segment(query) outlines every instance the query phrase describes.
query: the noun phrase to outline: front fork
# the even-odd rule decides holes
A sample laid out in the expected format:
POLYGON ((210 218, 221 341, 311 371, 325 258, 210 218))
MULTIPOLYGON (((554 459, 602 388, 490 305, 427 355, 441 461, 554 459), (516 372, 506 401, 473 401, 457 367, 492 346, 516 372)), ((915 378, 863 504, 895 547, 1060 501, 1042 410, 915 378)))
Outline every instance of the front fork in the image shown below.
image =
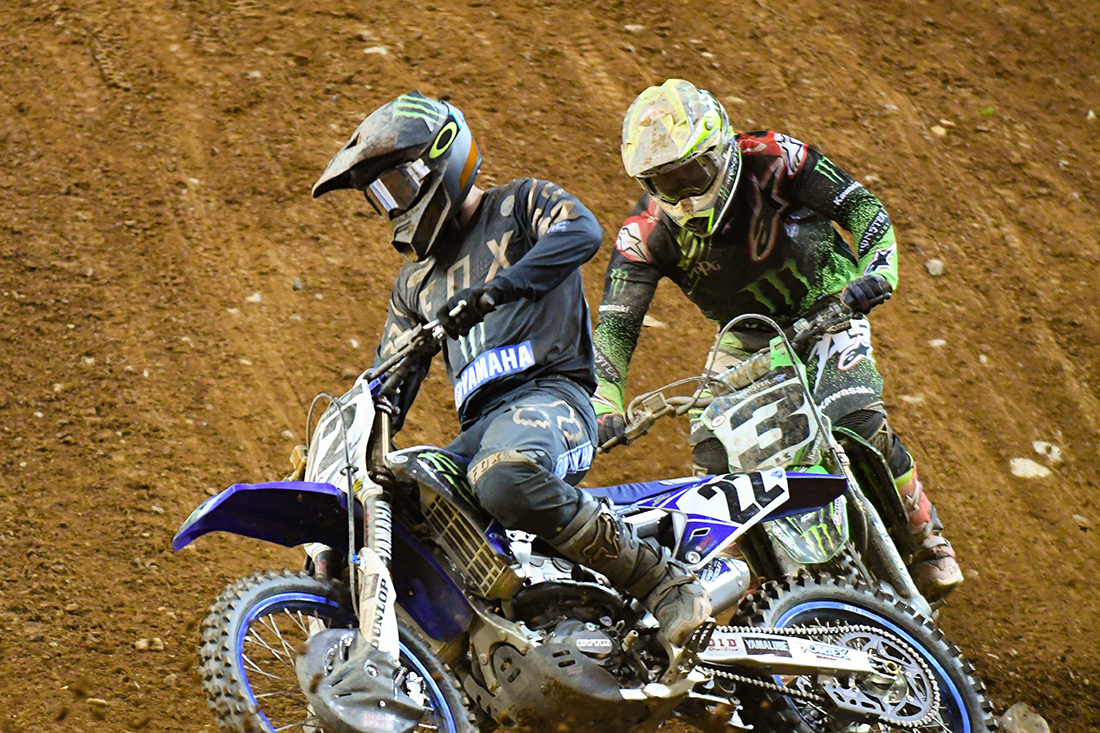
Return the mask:
POLYGON ((879 513, 862 490, 851 469, 850 459, 840 445, 830 438, 848 484, 848 494, 856 500, 852 502, 854 510, 859 514, 866 531, 868 553, 878 560, 877 566, 882 569, 887 577, 883 578, 897 593, 907 599, 919 610, 927 616, 932 617, 932 609, 928 602, 916 587, 908 570, 879 513))
MULTIPOLYGON (((399 658, 399 639, 395 605, 396 593, 389 569, 392 557, 392 516, 390 504, 385 495, 384 488, 369 476, 355 482, 355 498, 363 507, 364 543, 359 552, 352 555, 352 562, 355 568, 358 588, 358 611, 360 632, 369 645, 390 656, 396 664, 399 658)), ((390 443, 390 416, 384 408, 378 410, 367 453, 367 463, 371 466, 384 465, 382 458, 390 443)))

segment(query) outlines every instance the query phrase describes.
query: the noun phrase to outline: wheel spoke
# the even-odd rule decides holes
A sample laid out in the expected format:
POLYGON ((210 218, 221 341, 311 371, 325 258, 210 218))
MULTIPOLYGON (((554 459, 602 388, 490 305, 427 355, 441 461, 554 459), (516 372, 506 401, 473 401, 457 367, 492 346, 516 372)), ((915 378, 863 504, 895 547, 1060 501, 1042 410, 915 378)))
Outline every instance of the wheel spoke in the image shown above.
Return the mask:
POLYGON ((274 617, 268 616, 261 619, 262 624, 274 633, 283 649, 283 653, 292 660, 296 655, 283 636, 275 621, 274 617))
POLYGON ((315 726, 320 727, 320 720, 314 716, 310 716, 309 718, 282 726, 273 729, 278 733, 294 729, 295 730, 305 730, 306 726, 314 725, 315 726))
POLYGON ((258 674, 268 678, 277 680, 282 679, 280 676, 272 674, 262 669, 250 658, 246 655, 242 653, 242 659, 246 666, 250 668, 258 674))
POLYGON ((285 667, 293 672, 295 670, 287 657, 287 652, 273 647, 257 633, 255 628, 251 628, 245 641, 250 641, 262 647, 271 653, 273 657, 279 661, 285 667))
POLYGON ((298 687, 281 690, 277 690, 263 693, 255 693, 254 696, 257 699, 273 697, 290 697, 297 696, 300 692, 298 687))

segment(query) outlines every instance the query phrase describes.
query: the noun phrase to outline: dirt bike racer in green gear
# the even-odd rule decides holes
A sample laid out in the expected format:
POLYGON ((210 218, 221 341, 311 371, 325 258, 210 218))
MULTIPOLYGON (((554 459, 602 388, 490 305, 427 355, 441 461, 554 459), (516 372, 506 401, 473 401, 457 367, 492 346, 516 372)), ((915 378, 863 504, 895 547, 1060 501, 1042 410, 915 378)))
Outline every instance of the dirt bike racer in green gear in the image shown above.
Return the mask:
MULTIPOLYGON (((783 326, 839 297, 860 314, 889 298, 898 281, 897 244, 891 219, 877 198, 822 154, 792 137, 772 131, 734 133, 720 104, 711 94, 683 80, 672 79, 646 90, 631 105, 624 120, 622 150, 624 167, 646 190, 621 228, 609 264, 594 339, 598 388, 593 398, 601 444, 612 438, 623 439, 623 414, 627 369, 660 278, 671 278, 706 317, 720 325, 745 312, 769 315, 783 326), (854 245, 848 245, 838 228, 850 233, 854 245)), ((859 319, 850 332, 817 350, 815 396, 830 419, 863 435, 887 457, 896 483, 909 509, 910 527, 919 548, 909 566, 920 589, 931 599, 941 597, 963 580, 949 543, 941 535, 942 526, 923 491, 914 462, 888 424, 882 402, 882 378, 875 367, 868 321, 859 319)), ((724 450, 705 426, 695 423, 692 432, 693 458, 699 471, 711 473, 727 470, 724 450)), ((708 370, 721 371, 766 345, 750 330, 728 334, 708 370)))

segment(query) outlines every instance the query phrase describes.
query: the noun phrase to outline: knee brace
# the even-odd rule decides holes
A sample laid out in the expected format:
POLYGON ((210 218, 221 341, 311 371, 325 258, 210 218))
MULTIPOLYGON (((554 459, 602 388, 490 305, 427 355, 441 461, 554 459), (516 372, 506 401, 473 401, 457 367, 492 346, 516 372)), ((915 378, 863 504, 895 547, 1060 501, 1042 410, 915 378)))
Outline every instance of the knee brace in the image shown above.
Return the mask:
POLYGON ((718 438, 712 436, 695 444, 692 449, 692 459, 696 475, 720 474, 729 473, 729 464, 726 451, 718 438))
POLYGON ((580 492, 542 466, 534 455, 519 451, 507 450, 492 454, 469 469, 469 477, 476 496, 482 507, 506 527, 532 533, 545 538, 556 536, 574 517, 580 505, 580 492))
POLYGON ((913 465, 912 459, 898 437, 889 426, 885 412, 881 409, 870 408, 858 410, 838 418, 835 422, 837 426, 847 428, 858 434, 866 440, 886 459, 892 476, 897 479, 911 470, 913 465))

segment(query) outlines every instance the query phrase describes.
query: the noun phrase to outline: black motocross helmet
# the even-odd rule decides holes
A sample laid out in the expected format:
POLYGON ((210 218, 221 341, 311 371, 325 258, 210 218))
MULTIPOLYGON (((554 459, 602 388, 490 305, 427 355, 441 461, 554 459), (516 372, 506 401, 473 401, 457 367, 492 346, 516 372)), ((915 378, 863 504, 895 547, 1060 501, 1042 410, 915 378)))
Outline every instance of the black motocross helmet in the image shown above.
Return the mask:
POLYGON ((335 189, 349 188, 363 191, 370 203, 391 225, 393 246, 405 256, 419 260, 428 257, 442 234, 457 224, 462 203, 474 184, 481 162, 481 156, 461 112, 448 103, 426 97, 416 90, 397 98, 373 112, 358 127, 348 142, 330 161, 312 191, 314 199, 335 189))

